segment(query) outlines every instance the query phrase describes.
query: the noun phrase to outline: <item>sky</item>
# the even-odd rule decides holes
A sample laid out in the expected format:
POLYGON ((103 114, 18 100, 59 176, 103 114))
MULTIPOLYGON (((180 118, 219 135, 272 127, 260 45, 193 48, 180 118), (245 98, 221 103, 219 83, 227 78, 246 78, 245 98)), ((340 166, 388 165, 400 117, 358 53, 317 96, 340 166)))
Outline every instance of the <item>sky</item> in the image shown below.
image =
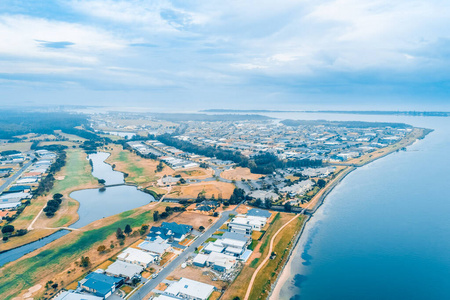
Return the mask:
POLYGON ((31 105, 83 105, 145 107, 157 110, 190 111, 206 108, 267 109, 361 109, 450 110, 450 1, 432 0, 425 1, 373 0, 303 0, 299 1, 277 0, 216 1, 104 0, 0 0, 0 106, 31 105))

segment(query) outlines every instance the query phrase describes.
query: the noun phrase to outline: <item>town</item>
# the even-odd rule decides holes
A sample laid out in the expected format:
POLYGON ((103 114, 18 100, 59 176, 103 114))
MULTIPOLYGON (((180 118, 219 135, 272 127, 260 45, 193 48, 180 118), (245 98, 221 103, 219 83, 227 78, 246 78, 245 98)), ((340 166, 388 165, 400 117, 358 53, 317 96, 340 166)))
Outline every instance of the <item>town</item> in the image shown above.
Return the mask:
POLYGON ((217 121, 187 120, 174 120, 173 117, 125 113, 106 114, 91 114, 83 126, 68 133, 58 129, 48 134, 27 134, 0 141, 0 211, 3 240, 0 257, 3 273, 12 275, 21 283, 13 293, 25 299, 32 297, 63 300, 90 299, 243 299, 247 293, 251 299, 266 298, 310 214, 316 210, 327 193, 344 177, 356 167, 403 148, 425 134, 425 130, 401 124, 280 120, 240 116, 236 121, 227 116, 217 117, 217 121), (18 266, 25 265, 31 275, 55 263, 54 268, 41 277, 30 277, 25 284, 15 273, 18 266), (33 255, 45 255, 41 261, 33 261, 33 255))

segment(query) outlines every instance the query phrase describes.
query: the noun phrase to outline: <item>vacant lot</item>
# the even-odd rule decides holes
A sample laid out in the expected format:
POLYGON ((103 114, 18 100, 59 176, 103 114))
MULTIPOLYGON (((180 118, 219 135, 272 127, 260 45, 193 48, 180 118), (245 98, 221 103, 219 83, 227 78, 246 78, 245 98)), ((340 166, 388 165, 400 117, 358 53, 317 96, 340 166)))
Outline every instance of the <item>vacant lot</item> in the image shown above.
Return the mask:
POLYGON ((106 162, 112 165, 115 165, 115 170, 128 174, 128 176, 125 180, 129 183, 135 184, 142 187, 147 187, 153 185, 161 176, 174 174, 174 171, 170 167, 166 166, 164 168, 161 172, 156 172, 157 166, 159 162, 155 160, 142 158, 135 154, 127 150, 122 150, 119 146, 115 146, 110 150, 105 150, 112 154, 107 158, 106 162))
POLYGON ((215 217, 209 216, 202 214, 193 212, 189 212, 185 211, 187 212, 178 213, 174 213, 173 215, 166 219, 160 221, 171 222, 175 222, 181 224, 185 224, 193 226, 193 228, 198 230, 199 227, 202 226, 206 228, 216 221, 219 218, 215 217))
POLYGON ((190 169, 184 170, 178 170, 173 174, 176 175, 180 175, 184 178, 200 179, 204 179, 212 177, 214 174, 214 170, 210 169, 194 168, 190 169))
POLYGON ((193 266, 188 266, 184 269, 180 266, 174 270, 170 275, 170 277, 172 277, 176 279, 179 279, 183 277, 189 279, 198 281, 215 286, 218 290, 219 290, 223 289, 221 288, 228 285, 228 283, 220 280, 214 281, 212 280, 211 276, 207 275, 209 274, 209 268, 201 268, 193 266))
POLYGON ((258 179, 264 175, 258 174, 252 174, 248 168, 237 167, 237 168, 225 171, 221 173, 221 177, 222 177, 229 180, 234 180, 249 179, 254 180, 258 179))
POLYGON ((173 187, 172 192, 167 196, 170 198, 196 198, 200 192, 204 192, 207 199, 213 196, 217 199, 220 194, 224 199, 230 197, 235 187, 234 184, 230 183, 214 181, 209 182, 202 182, 188 185, 184 186, 177 186, 173 187))

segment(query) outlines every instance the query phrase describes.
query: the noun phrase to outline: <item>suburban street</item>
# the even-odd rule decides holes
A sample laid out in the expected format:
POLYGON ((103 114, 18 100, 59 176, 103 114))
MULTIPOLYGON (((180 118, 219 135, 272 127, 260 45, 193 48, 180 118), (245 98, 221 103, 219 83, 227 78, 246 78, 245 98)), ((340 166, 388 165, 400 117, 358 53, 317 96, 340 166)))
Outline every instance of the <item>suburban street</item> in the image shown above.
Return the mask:
POLYGON ((223 212, 220 219, 215 223, 192 243, 189 247, 184 250, 180 255, 167 265, 164 269, 160 271, 157 277, 146 282, 136 293, 132 295, 129 299, 134 300, 138 300, 142 299, 155 288, 172 272, 180 265, 185 261, 187 257, 194 253, 195 249, 203 243, 217 231, 228 219, 230 214, 235 213, 237 206, 234 210, 223 212))
POLYGON ((6 179, 5 183, 0 186, 0 193, 1 193, 12 183, 19 177, 20 177, 25 170, 32 164, 32 160, 31 160, 27 163, 13 175, 6 179))

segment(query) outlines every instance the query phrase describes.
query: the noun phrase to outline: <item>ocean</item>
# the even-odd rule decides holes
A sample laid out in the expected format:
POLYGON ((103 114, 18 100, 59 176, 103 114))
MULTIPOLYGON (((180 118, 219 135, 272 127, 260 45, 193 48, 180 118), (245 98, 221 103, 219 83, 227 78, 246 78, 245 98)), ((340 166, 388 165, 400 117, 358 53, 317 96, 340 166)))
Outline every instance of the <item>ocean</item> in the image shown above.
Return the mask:
POLYGON ((300 299, 304 300, 323 299, 450 299, 450 118, 440 117, 421 117, 325 114, 290 114, 270 114, 279 118, 378 121, 403 122, 419 127, 434 129, 425 139, 418 141, 406 149, 392 154, 357 169, 350 174, 329 194, 324 203, 306 225, 304 232, 290 259, 285 282, 280 281, 279 288, 270 299, 300 299))

